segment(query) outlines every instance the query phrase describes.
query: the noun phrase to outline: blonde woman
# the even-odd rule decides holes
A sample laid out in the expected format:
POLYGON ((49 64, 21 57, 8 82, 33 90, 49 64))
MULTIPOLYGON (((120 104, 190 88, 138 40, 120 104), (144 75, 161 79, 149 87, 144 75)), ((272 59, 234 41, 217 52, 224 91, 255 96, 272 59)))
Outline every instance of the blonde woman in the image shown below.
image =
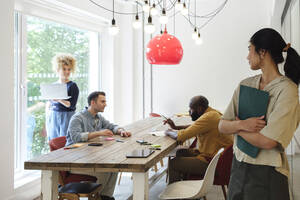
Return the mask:
POLYGON ((67 130, 69 124, 70 118, 74 115, 79 94, 79 90, 77 84, 69 79, 71 74, 75 72, 76 64, 76 59, 72 55, 64 53, 60 53, 53 57, 52 61, 52 65, 54 72, 58 74, 59 80, 58 78, 58 83, 63 83, 67 84, 67 88, 68 96, 72 97, 69 99, 61 100, 51 100, 48 112, 46 116, 47 127, 47 131, 48 139, 50 140, 54 138, 62 136, 66 136, 67 130))

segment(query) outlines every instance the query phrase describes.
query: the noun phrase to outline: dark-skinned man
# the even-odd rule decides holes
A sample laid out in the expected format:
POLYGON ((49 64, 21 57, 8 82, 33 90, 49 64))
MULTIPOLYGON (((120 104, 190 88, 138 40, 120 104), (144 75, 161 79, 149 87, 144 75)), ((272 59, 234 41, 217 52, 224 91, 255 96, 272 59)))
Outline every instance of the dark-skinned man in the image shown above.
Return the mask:
POLYGON ((180 143, 182 143, 190 138, 197 137, 198 145, 198 149, 181 149, 177 150, 175 158, 170 161, 169 166, 169 184, 178 181, 182 180, 186 180, 190 174, 196 175, 203 176, 208 166, 210 159, 217 153, 220 148, 225 148, 233 143, 233 138, 230 136, 222 134, 218 131, 218 124, 221 118, 222 114, 218 111, 210 107, 207 99, 203 96, 195 96, 190 100, 189 109, 189 113, 194 123, 190 125, 176 126, 174 122, 170 119, 165 120, 165 123, 169 124, 172 129, 167 130, 165 134, 175 139, 180 143))

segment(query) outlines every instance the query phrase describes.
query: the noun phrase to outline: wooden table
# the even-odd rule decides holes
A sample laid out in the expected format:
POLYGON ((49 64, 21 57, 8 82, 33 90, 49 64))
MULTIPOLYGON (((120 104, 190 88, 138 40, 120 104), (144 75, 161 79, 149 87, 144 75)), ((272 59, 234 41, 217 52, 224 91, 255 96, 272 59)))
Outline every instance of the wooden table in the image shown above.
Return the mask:
MULTIPOLYGON (((85 172, 133 172, 133 200, 149 200, 149 177, 148 170, 163 158, 166 156, 177 146, 176 141, 166 136, 162 137, 156 136, 149 134, 150 131, 167 129, 169 127, 162 125, 163 119, 158 117, 151 117, 133 123, 124 127, 133 134, 131 138, 122 138, 119 136, 114 136, 116 138, 124 140, 124 143, 113 141, 104 141, 104 138, 98 138, 95 140, 103 143, 103 146, 99 147, 88 146, 86 142, 79 148, 66 150, 60 149, 31 160, 24 163, 24 168, 34 170, 42 170, 42 180, 41 182, 42 200, 56 200, 58 195, 58 171, 63 170, 68 171, 73 170, 85 172), (126 154, 135 149, 139 149, 148 148, 148 146, 140 145, 135 141, 139 139, 142 139, 153 144, 161 144, 161 150, 157 150, 152 155, 147 158, 126 158, 126 154)), ((177 124, 184 124, 189 121, 189 118, 183 117, 179 118, 175 117, 173 121, 177 124)))

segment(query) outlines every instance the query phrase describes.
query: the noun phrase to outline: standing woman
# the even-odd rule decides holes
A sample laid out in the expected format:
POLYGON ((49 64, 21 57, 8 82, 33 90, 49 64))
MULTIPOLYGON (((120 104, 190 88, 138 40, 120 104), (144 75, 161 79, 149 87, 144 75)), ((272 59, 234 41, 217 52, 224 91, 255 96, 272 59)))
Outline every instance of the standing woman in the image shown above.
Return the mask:
POLYGON ((54 71, 58 74, 59 78, 58 83, 63 83, 67 84, 67 88, 68 96, 72 96, 70 99, 60 100, 52 100, 50 103, 48 114, 46 114, 47 130, 48 139, 50 140, 54 138, 62 136, 66 136, 69 123, 70 119, 74 114, 76 109, 77 99, 78 101, 79 90, 75 82, 69 80, 70 75, 75 72, 76 64, 76 59, 72 55, 63 53, 57 55, 53 57, 52 62, 52 66, 54 71))
POLYGON ((242 81, 235 91, 231 101, 222 119, 219 123, 219 131, 225 134, 234 134, 234 155, 229 186, 229 200, 289 200, 289 190, 288 186, 289 168, 285 150, 290 142, 297 127, 299 122, 299 112, 298 87, 300 76, 300 58, 296 51, 285 42, 278 32, 269 28, 265 28, 260 30, 253 35, 250 40, 248 59, 252 70, 261 70, 262 74, 247 78, 242 81), (240 85, 244 85, 268 92, 269 94, 269 102, 266 116, 262 116, 250 118, 243 120, 238 120, 238 106, 240 85), (239 149, 236 145, 237 135, 241 136, 244 140, 260 149, 260 151, 256 158, 250 157, 239 149), (285 75, 281 74, 278 69, 278 64, 284 62, 283 52, 287 52, 287 57, 284 66, 285 75))

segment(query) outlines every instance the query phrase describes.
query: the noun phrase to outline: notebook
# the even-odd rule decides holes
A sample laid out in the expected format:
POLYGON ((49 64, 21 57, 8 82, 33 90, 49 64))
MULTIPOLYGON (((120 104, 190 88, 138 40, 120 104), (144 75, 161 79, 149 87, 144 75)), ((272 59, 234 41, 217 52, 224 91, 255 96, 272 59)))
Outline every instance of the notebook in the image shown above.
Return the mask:
POLYGON ((131 152, 127 154, 126 155, 127 158, 145 158, 149 157, 153 152, 154 154, 154 150, 146 149, 138 149, 134 150, 131 152))
POLYGON ((40 96, 40 98, 45 100, 58 99, 68 99, 72 97, 67 95, 67 84, 55 83, 44 83, 40 85, 41 98, 40 96))
MULTIPOLYGON (((238 115, 239 119, 243 120, 247 119, 251 117, 259 117, 265 115, 266 115, 269 99, 269 93, 265 91, 259 90, 258 89, 242 85, 240 87, 239 102, 238 111, 238 115)), ((237 136, 237 147, 242 151, 248 155, 254 158, 256 158, 259 152, 259 148, 256 147, 252 145, 245 140, 240 136, 237 136)))

